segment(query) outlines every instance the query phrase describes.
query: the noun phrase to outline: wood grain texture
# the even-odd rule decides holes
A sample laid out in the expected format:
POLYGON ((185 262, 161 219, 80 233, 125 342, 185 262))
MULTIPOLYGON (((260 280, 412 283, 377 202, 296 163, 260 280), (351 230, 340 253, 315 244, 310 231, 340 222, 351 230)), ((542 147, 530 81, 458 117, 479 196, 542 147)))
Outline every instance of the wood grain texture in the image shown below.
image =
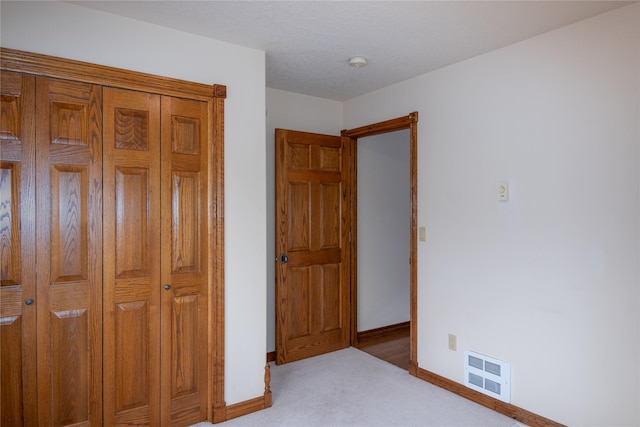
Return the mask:
POLYGON ((403 322, 401 323, 395 324, 369 330, 357 332, 357 339, 358 349, 362 345, 366 345, 382 341, 386 341, 397 337, 410 336, 410 322, 403 322))
POLYGON ((226 407, 226 417, 223 421, 229 420, 268 408, 269 397, 265 396, 256 397, 256 398, 230 405, 226 407))
POLYGON ((106 374, 104 380, 104 421, 106 425, 160 425, 160 362, 157 356, 160 352, 160 297, 162 290, 160 278, 160 154, 160 96, 141 92, 105 87, 104 94, 104 300, 104 365, 106 374))
POLYGON ((0 425, 22 425, 24 421, 23 409, 26 404, 23 393, 23 380, 22 376, 23 358, 23 331, 22 316, 7 316, 5 313, 0 320, 0 331, 1 335, 0 346, 0 355, 1 359, 0 372, 2 376, 2 398, 0 410, 0 425))
POLYGON ((11 72, 1 71, 0 76, 0 214, 0 333, 0 364, 1 386, 0 426, 36 425, 37 418, 36 331, 36 304, 26 305, 25 301, 29 299, 36 302, 36 278, 34 266, 36 262, 35 191, 35 77, 11 72))
MULTIPOLYGON (((413 375, 417 375, 417 240, 417 190, 417 157, 418 141, 417 132, 418 112, 413 112, 406 116, 401 117, 356 128, 341 131, 343 138, 351 141, 351 159, 350 164, 352 200, 357 200, 357 139, 405 129, 410 129, 410 197, 411 201, 410 244, 410 351, 409 372, 413 375)), ((357 269, 353 268, 351 274, 351 305, 350 309, 351 329, 351 343, 358 343, 357 318, 357 269)), ((351 227, 353 234, 351 245, 351 265, 357 265, 357 223, 358 214, 357 203, 353 202, 351 210, 351 227)))
POLYGON ((271 390, 271 369, 268 363, 264 366, 264 395, 260 397, 231 405, 228 406, 224 405, 215 408, 216 417, 213 423, 219 423, 253 413, 271 407, 273 403, 273 398, 271 390))
POLYGON ((89 309, 72 309, 58 312, 52 312, 50 316, 50 349, 52 372, 50 396, 51 400, 51 418, 55 425, 69 425, 90 423, 91 415, 89 405, 90 387, 91 383, 89 375, 91 371, 89 356, 90 352, 89 321, 89 309))
POLYGON ((410 338, 408 324, 407 327, 401 335, 396 331, 387 336, 365 341, 359 344, 357 348, 375 357, 397 366, 404 370, 408 369, 410 353, 410 338))
MULTIPOLYGON (((6 239, 19 240, 19 244, 5 245, 4 270, 7 276, 16 276, 15 252, 19 250, 21 285, 0 286, 0 325, 12 325, 6 334, 17 340, 16 326, 23 330, 22 377, 17 383, 22 387, 22 396, 8 404, 13 409, 5 411, 4 386, 9 383, 3 381, 3 414, 22 412, 23 421, 9 423, 30 425, 56 423, 51 417, 79 420, 87 413, 90 420, 80 421, 76 425, 102 423, 102 324, 97 313, 102 313, 102 280, 96 281, 96 272, 102 270, 102 130, 102 87, 109 86, 176 97, 176 104, 197 102, 199 112, 195 116, 188 111, 172 115, 178 125, 174 128, 175 170, 193 172, 188 166, 192 162, 181 156, 201 154, 197 194, 183 194, 182 202, 199 199, 198 231, 175 241, 204 279, 177 278, 172 283, 171 295, 178 298, 182 317, 193 303, 191 290, 204 286, 197 297, 197 334, 189 334, 199 342, 187 354, 198 355, 198 394, 181 398, 187 405, 173 410, 172 425, 188 424, 203 419, 226 418, 224 395, 224 103, 227 93, 225 85, 211 86, 4 48, 0 48, 2 86, 0 139, 3 171, 13 168, 20 179, 20 234, 7 230, 6 239), (81 368, 75 380, 83 383, 74 388, 68 402, 53 395, 60 385, 46 377, 36 381, 36 371, 48 372, 53 366, 51 348, 44 331, 51 330, 52 322, 59 322, 57 334, 86 340, 72 345, 87 345, 86 372, 81 368), (57 247, 66 249, 64 254, 53 253, 46 243, 55 232, 59 235, 57 247), (62 171, 53 192, 49 173, 52 167, 62 171), (57 282, 46 275, 52 265, 58 265, 57 282), (36 236, 35 205, 46 207, 36 219, 40 225, 36 236), (55 216, 49 204, 52 194, 57 196, 55 216), (22 307, 27 297, 35 301, 34 305, 22 307), (200 247, 194 250, 192 243, 201 238, 200 247), (79 397, 85 384, 88 398, 79 397), (41 321, 36 325, 36 310, 41 321)), ((117 284, 124 279, 130 280, 115 290, 123 301, 110 305, 121 311, 119 319, 122 342, 136 341, 145 336, 143 321, 154 309, 137 296, 143 295, 151 259, 136 253, 150 234, 145 229, 144 203, 132 195, 151 192, 146 184, 153 178, 136 162, 149 147, 144 141, 149 138, 148 118, 134 109, 116 111, 116 148, 129 151, 119 163, 121 205, 136 226, 104 224, 113 237, 119 234, 120 264, 116 264, 116 253, 105 253, 104 260, 117 266, 117 278, 109 282, 117 284), (125 323, 140 319, 141 328, 125 331, 125 323), (122 236, 135 233, 128 241, 122 236)), ((143 401, 141 387, 132 385, 123 387, 119 408, 143 401)), ((15 191, 3 196, 11 212, 7 221, 15 222, 15 191)), ((130 425, 149 425, 149 410, 127 420, 130 425)), ((143 347, 138 353, 126 351, 118 356, 122 367, 125 359, 138 357, 150 350, 143 347)), ((191 371, 182 355, 174 360, 181 374, 191 371)), ((177 388, 182 392, 193 385, 182 376, 177 388)), ((191 219, 177 216, 184 226, 191 219)), ((165 298, 162 303, 172 303, 172 298, 165 298)))
POLYGON ((408 116, 411 121, 409 128, 410 130, 410 180, 411 216, 410 233, 411 237, 410 248, 410 348, 409 371, 413 376, 417 375, 418 347, 418 283, 418 257, 417 253, 418 241, 418 136, 417 129, 418 113, 414 112, 408 116))
POLYGON ((348 150, 340 137, 276 129, 276 253, 288 255, 288 263, 279 263, 276 272, 276 343, 277 363, 285 363, 343 348, 349 345, 349 278, 350 270, 349 239, 350 223, 348 216, 351 202, 349 181, 348 150))
MULTIPOLYGON (((125 419, 129 420, 134 416, 132 412, 137 409, 144 414, 138 414, 146 417, 146 421, 150 422, 155 418, 149 413, 149 409, 157 408, 158 403, 153 401, 154 388, 150 384, 153 380, 149 377, 159 375, 151 368, 155 365, 149 349, 149 336, 153 331, 150 324, 150 308, 146 301, 120 302, 116 308, 114 334, 116 338, 114 348, 109 350, 114 351, 115 367, 113 378, 115 385, 115 411, 111 408, 110 412, 117 417, 119 423, 125 422, 122 416, 124 411, 128 411, 125 419)), ((112 383, 105 380, 105 413, 107 409, 107 394, 111 395, 112 387, 107 388, 106 385, 112 383)), ((105 414, 105 420, 112 417, 105 414)), ((126 421, 129 425, 131 421, 126 421)))
POLYGON ((161 100, 161 214, 160 219, 162 227, 161 240, 161 283, 170 287, 161 291, 161 393, 161 424, 166 425, 170 423, 184 425, 197 422, 207 418, 209 328, 207 323, 209 287, 208 245, 202 238, 208 235, 208 175, 209 147, 198 142, 208 140, 208 103, 199 101, 163 96, 161 100), (184 122, 198 124, 197 129, 175 130, 184 122), (200 147, 196 149, 176 151, 175 147, 200 147), (188 142, 185 138, 197 139, 188 142), (182 139, 178 144, 176 138, 182 139))
POLYGON ((413 112, 406 116, 401 117, 380 122, 351 129, 342 130, 341 135, 346 137, 355 138, 360 138, 382 134, 410 128, 410 124, 418 122, 418 112, 413 112))
POLYGON ((506 403, 471 389, 461 384, 426 370, 419 368, 417 370, 417 377, 468 399, 474 402, 519 421, 531 427, 563 427, 564 425, 508 403, 506 403))
POLYGON ((350 259, 351 265, 356 267, 351 269, 350 274, 350 339, 352 347, 358 345, 358 318, 357 313, 358 305, 357 266, 358 242, 357 238, 358 234, 358 223, 357 219, 358 211, 358 206, 357 202, 358 198, 357 184, 358 170, 357 157, 358 153, 357 144, 357 139, 344 136, 342 136, 343 140, 349 141, 350 153, 349 160, 350 158, 349 166, 351 177, 350 186, 351 184, 351 194, 350 219, 351 225, 350 248, 350 259))
POLYGON ((265 386, 264 393, 265 407, 267 408, 272 406, 272 393, 270 387, 271 380, 270 365, 267 363, 265 366, 265 373, 264 378, 265 386))
POLYGON ((102 88, 96 85, 36 77, 37 132, 37 206, 37 251, 38 371, 52 374, 38 376, 38 408, 39 424, 65 425, 69 424, 88 425, 102 422, 102 88), (69 122, 69 115, 51 113, 56 104, 73 105, 84 111, 80 124, 69 122), (83 138, 82 143, 60 144, 53 139, 71 133, 74 139, 83 138))
POLYGON ((45 55, 5 48, 0 48, 0 67, 5 70, 25 72, 31 74, 42 75, 107 86, 136 90, 142 90, 148 92, 207 101, 213 98, 226 98, 226 88, 223 84, 213 86, 127 70, 45 55))
POLYGON ((7 426, 20 425, 37 426, 37 388, 36 305, 25 305, 27 299, 36 300, 36 252, 35 206, 35 77, 2 71, 0 75, 0 216, 0 295, 0 397, 0 425, 7 426))
MULTIPOLYGON (((227 92, 224 87, 224 96, 209 101, 209 135, 208 194, 208 264, 211 268, 209 274, 209 305, 208 320, 210 341, 209 342, 209 398, 208 419, 214 422, 226 419, 226 403, 224 399, 224 324, 224 253, 224 106, 224 98, 227 92)), ((220 90, 221 86, 217 85, 215 90, 220 90)))

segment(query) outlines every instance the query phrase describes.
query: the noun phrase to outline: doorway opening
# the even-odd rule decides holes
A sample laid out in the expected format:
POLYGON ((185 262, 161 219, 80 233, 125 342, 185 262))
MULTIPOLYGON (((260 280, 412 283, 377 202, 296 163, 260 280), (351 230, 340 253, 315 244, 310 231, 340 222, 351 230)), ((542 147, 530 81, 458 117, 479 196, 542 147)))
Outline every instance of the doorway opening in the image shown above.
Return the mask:
POLYGON ((410 357, 410 323, 409 319, 410 285, 410 182, 409 175, 410 145, 409 130, 405 129, 379 135, 362 138, 357 141, 357 176, 352 177, 356 181, 357 194, 351 195, 358 211, 356 240, 357 244, 357 265, 351 265, 356 269, 357 281, 357 348, 406 370, 410 357))
POLYGON ((283 129, 275 129, 275 194, 276 252, 275 311, 276 349, 273 359, 278 365, 353 346, 358 348, 358 272, 356 267, 358 259, 358 231, 357 179, 357 147, 358 139, 408 130, 409 146, 409 300, 409 323, 401 326, 409 330, 409 345, 408 370, 413 375, 417 375, 417 128, 418 114, 414 112, 406 116, 349 130, 343 130, 340 137, 283 129))
MULTIPOLYGON (((371 355, 377 352, 381 354, 390 353, 383 357, 392 363, 407 369, 413 375, 417 375, 417 127, 418 115, 415 111, 407 116, 349 130, 344 130, 341 136, 351 138, 350 168, 352 177, 351 184, 352 201, 351 206, 351 230, 352 234, 351 245, 351 345, 360 348, 373 344, 371 355), (409 248, 404 248, 397 253, 391 255, 396 269, 402 270, 400 258, 408 256, 409 265, 408 274, 409 322, 394 323, 386 327, 367 327, 385 319, 372 320, 373 313, 362 312, 370 310, 359 306, 359 291, 363 293, 362 297, 370 299, 378 299, 371 311, 377 310, 376 304, 380 305, 380 300, 390 296, 390 289, 359 289, 358 281, 360 261, 370 262, 377 257, 384 256, 384 251, 370 251, 370 240, 359 229, 359 219, 365 217, 365 207, 358 204, 363 201, 358 192, 358 180, 362 181, 358 168, 358 140, 365 138, 374 143, 393 144, 394 139, 388 139, 392 136, 400 137, 399 142, 408 137, 409 167, 408 176, 409 194, 409 227, 408 234, 409 248), (384 138, 374 140, 373 136, 384 138), (362 334, 359 329, 367 330, 362 334), (360 253, 363 259, 359 260, 360 253)), ((374 225, 364 222, 360 226, 366 228, 365 233, 374 232, 375 227, 382 224, 374 225)), ((403 314, 385 313, 388 320, 403 314)), ((390 227, 403 227, 401 222, 390 227)), ((371 272, 362 272, 363 276, 371 272)), ((407 238, 398 240, 406 242, 407 238)), ((384 232, 380 229, 380 236, 384 232)))

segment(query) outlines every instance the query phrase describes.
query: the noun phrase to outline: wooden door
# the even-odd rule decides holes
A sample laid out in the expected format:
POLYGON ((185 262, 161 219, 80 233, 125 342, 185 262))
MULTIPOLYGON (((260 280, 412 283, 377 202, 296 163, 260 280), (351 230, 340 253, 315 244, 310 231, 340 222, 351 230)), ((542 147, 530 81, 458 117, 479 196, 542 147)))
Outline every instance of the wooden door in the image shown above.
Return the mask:
POLYGON ((37 327, 38 415, 40 425, 72 425, 79 426, 100 425, 102 421, 102 128, 102 90, 100 86, 75 82, 36 77, 37 131, 36 211, 37 327))
POLYGON ((161 295, 161 425, 185 425, 206 419, 207 413, 208 291, 209 272, 207 267, 208 251, 208 167, 208 103, 163 96, 161 102, 162 139, 161 182, 161 280, 163 284, 161 295))
POLYGON ((36 305, 35 240, 35 77, 4 71, 0 75, 0 300, 0 383, 1 389, 0 426, 33 426, 37 424, 36 369, 36 305))
POLYGON ((116 89, 105 89, 105 326, 105 423, 133 425, 186 425, 206 419, 208 330, 207 325, 208 280, 207 257, 207 202, 208 108, 206 103, 116 89))
POLYGON ((104 425, 160 425, 160 298, 161 292, 160 269, 160 96, 134 91, 106 88, 104 94, 104 341, 104 425))
POLYGON ((276 271, 276 342, 277 364, 285 363, 348 347, 350 342, 349 297, 350 284, 349 239, 349 218, 350 195, 347 138, 276 129, 276 253, 278 257, 276 271))

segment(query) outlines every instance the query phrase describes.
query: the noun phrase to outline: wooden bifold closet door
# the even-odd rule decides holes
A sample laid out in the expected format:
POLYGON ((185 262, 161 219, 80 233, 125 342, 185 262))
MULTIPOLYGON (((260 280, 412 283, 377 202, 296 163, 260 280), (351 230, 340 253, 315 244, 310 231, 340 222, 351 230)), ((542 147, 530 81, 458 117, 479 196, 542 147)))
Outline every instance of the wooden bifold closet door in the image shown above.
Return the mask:
POLYGON ((38 375, 38 411, 39 425, 95 425, 101 422, 102 368, 102 112, 102 87, 95 85, 40 77, 36 77, 36 173, 37 345, 38 372, 51 374, 38 375))
POLYGON ((102 112, 102 88, 96 85, 2 72, 2 184, 0 210, 2 241, 0 328, 2 371, 2 425, 99 425, 102 420, 102 112))
MULTIPOLYGON (((209 302, 211 275, 212 186, 218 188, 211 179, 211 117, 223 112, 214 109, 203 87, 192 86, 197 100, 45 76, 4 70, 0 73, 0 304, 1 426, 110 426, 115 425, 184 426, 210 418, 213 394, 209 365, 210 351, 222 354, 221 347, 210 347, 209 302)), ((55 69, 56 59, 45 59, 50 66, 41 70, 55 69)), ((62 59, 71 68, 83 70, 83 66, 62 59)), ((165 89, 165 80, 159 78, 154 87, 165 89)))
POLYGON ((2 72, 0 84, 1 93, 0 114, 0 332, 1 391, 0 426, 37 425, 36 336, 36 311, 35 298, 36 292, 35 249, 35 157, 35 77, 9 72, 2 72))
POLYGON ((107 88, 104 95, 105 139, 104 143, 105 233, 105 306, 104 313, 105 377, 104 382, 105 424, 146 425, 182 425, 206 419, 207 350, 207 246, 202 239, 206 235, 207 163, 207 107, 206 103, 125 90, 107 88))
POLYGON ((160 95, 107 88, 104 95, 104 213, 104 349, 104 377, 105 425, 136 425, 145 424, 160 426, 160 95))

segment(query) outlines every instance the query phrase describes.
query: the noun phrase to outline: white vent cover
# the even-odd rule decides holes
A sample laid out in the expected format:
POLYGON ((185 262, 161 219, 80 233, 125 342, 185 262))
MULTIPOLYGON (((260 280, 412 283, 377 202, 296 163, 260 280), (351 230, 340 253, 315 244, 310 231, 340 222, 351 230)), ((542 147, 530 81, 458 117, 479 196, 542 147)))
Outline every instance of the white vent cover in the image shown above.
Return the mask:
POLYGON ((467 350, 465 350, 465 385, 470 388, 510 404, 510 364, 484 355, 467 350))

